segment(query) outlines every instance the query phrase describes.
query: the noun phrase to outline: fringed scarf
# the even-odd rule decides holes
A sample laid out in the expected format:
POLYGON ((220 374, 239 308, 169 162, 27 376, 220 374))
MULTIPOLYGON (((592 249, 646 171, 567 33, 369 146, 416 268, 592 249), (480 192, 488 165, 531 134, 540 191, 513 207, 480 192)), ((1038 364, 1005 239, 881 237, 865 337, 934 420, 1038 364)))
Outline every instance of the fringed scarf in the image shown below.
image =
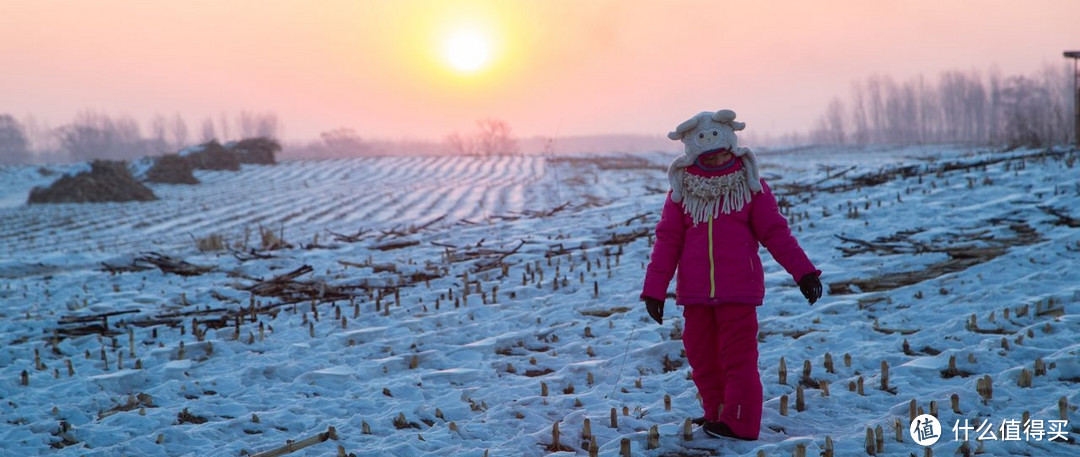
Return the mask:
POLYGON ((756 156, 749 148, 740 147, 731 152, 741 160, 742 167, 739 171, 717 177, 708 177, 696 176, 686 172, 686 168, 692 165, 699 155, 687 153, 675 159, 668 168, 668 179, 671 186, 671 201, 683 204, 684 212, 692 217, 694 225, 707 221, 709 217, 716 217, 721 213, 728 214, 739 211, 752 199, 752 194, 763 192, 756 156), (695 190, 691 191, 690 186, 694 186, 695 190))
POLYGON ((747 172, 745 168, 732 173, 715 177, 707 177, 686 173, 683 177, 683 186, 685 193, 682 203, 686 214, 690 215, 695 225, 716 217, 721 213, 726 214, 741 211, 745 205, 752 200, 752 192, 747 177, 747 172))

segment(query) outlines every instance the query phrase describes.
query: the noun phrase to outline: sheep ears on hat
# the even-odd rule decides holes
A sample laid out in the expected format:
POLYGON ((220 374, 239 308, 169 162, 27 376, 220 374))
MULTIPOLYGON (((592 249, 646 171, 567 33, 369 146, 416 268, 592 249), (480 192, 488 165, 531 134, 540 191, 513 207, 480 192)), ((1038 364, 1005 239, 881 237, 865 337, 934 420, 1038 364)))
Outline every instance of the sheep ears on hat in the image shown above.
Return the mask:
POLYGON ((699 122, 698 116, 695 116, 681 123, 677 126, 675 131, 670 132, 666 135, 670 140, 681 141, 685 134, 696 127, 699 122))
POLYGON ((745 127, 745 123, 733 121, 736 117, 736 113, 729 109, 721 109, 712 115, 713 120, 719 123, 730 125, 734 131, 742 131, 745 127))
POLYGON ((717 111, 711 116, 713 120, 717 122, 722 123, 733 121, 736 117, 735 111, 728 109, 722 109, 717 111))
POLYGON ((678 125, 674 131, 668 133, 667 136, 670 140, 681 141, 686 133, 698 126, 704 116, 707 116, 716 122, 731 126, 733 131, 742 131, 745 127, 745 123, 734 121, 736 117, 736 113, 729 109, 723 109, 714 113, 704 112, 700 113, 678 125))

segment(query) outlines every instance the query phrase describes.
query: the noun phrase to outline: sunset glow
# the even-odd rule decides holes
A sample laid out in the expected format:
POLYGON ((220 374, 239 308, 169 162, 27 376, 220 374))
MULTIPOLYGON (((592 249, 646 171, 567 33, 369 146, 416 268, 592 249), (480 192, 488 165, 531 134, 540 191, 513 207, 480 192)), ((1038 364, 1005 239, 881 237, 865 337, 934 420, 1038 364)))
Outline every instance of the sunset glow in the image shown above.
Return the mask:
POLYGON ((1033 0, 1025 3, 916 0, 897 2, 826 0, 811 2, 621 1, 523 0, 266 2, 255 0, 219 2, 140 2, 101 0, 93 2, 6 2, 0 9, 0 54, 6 70, 0 76, 5 95, 3 110, 21 119, 32 114, 40 128, 64 126, 81 110, 91 109, 138 118, 146 131, 154 115, 182 116, 194 132, 207 117, 232 116, 241 111, 276 112, 289 139, 310 139, 337 127, 353 128, 365 138, 440 140, 451 132, 470 130, 479 119, 503 119, 523 138, 622 133, 662 136, 691 113, 731 107, 747 124, 746 135, 779 135, 811 129, 833 97, 849 97, 853 83, 876 74, 900 82, 922 75, 929 84, 951 70, 1005 76, 1037 74, 1047 65, 1065 66, 1060 52, 1080 46, 1075 18, 1080 16, 1080 2, 1073 0, 1033 0))
POLYGON ((443 51, 446 62, 459 72, 472 73, 482 69, 488 62, 491 57, 491 47, 490 40, 476 31, 470 30, 460 30, 447 37, 443 51))

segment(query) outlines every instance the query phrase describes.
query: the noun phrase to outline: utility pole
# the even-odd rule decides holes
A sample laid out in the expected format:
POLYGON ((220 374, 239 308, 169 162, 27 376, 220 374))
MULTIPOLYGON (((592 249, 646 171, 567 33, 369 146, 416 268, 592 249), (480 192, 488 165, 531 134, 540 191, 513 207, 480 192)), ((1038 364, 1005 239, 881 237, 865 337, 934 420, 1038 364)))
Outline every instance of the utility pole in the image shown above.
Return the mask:
POLYGON ((1064 57, 1074 59, 1074 67, 1073 71, 1074 81, 1073 95, 1074 101, 1074 141, 1077 147, 1080 148, 1080 84, 1078 84, 1078 78, 1080 78, 1080 71, 1078 71, 1078 61, 1080 61, 1080 51, 1064 51, 1064 57))

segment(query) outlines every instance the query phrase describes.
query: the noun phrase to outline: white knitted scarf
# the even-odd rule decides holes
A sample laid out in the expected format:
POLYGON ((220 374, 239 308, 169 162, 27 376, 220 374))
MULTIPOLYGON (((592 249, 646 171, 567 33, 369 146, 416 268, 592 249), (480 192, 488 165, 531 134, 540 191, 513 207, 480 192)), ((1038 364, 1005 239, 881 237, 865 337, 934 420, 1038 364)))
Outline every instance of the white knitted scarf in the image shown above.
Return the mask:
POLYGON ((683 179, 683 186, 685 193, 682 203, 686 214, 690 215, 695 225, 716 217, 721 213, 726 214, 741 211, 745 205, 751 201, 752 194, 747 177, 747 169, 741 169, 736 172, 716 177, 706 177, 685 173, 683 179))

